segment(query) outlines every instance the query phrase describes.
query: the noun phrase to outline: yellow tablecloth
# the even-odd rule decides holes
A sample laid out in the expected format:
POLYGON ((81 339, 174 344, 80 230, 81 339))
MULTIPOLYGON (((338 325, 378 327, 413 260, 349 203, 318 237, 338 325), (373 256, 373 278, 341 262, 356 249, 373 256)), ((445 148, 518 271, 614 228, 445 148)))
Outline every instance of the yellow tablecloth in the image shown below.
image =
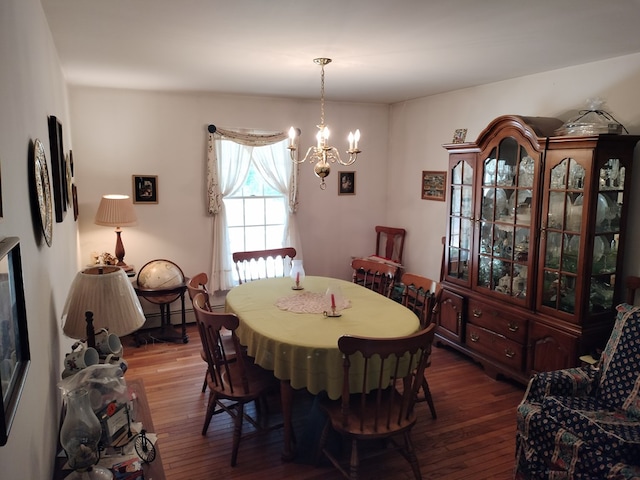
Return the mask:
POLYGON ((340 398, 342 383, 342 357, 337 346, 338 337, 347 334, 384 338, 403 336, 416 332, 419 328, 418 318, 409 309, 379 294, 347 281, 323 277, 307 276, 304 281, 305 290, 295 291, 291 289, 292 281, 288 278, 265 279, 242 284, 230 290, 226 299, 226 310, 239 315, 240 325, 237 333, 242 344, 247 346, 248 352, 261 367, 274 371, 275 376, 281 380, 289 380, 293 388, 307 388, 313 395, 325 390, 332 399, 340 398), (351 306, 341 312, 341 317, 331 318, 318 314, 296 313, 279 309, 275 304, 278 299, 307 291, 323 293, 330 284, 338 285, 351 306))

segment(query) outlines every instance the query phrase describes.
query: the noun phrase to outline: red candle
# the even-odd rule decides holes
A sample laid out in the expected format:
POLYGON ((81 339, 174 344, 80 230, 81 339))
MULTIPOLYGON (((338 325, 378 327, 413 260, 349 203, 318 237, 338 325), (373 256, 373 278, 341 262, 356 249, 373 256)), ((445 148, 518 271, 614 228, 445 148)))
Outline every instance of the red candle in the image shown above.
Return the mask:
POLYGON ((333 293, 331 295, 331 306, 332 310, 335 310, 336 306, 335 301, 335 297, 333 293))
POLYGON ((296 275, 296 286, 300 285, 299 284, 300 276, 300 272, 297 272, 296 275))

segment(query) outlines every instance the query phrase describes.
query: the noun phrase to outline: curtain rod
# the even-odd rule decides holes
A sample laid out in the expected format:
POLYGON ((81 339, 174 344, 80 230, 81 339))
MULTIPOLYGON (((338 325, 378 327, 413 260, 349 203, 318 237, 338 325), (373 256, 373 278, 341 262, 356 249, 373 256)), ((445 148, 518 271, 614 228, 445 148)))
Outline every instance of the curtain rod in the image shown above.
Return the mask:
POLYGON ((211 133, 215 133, 217 129, 215 125, 211 124, 208 127, 208 131, 211 133))

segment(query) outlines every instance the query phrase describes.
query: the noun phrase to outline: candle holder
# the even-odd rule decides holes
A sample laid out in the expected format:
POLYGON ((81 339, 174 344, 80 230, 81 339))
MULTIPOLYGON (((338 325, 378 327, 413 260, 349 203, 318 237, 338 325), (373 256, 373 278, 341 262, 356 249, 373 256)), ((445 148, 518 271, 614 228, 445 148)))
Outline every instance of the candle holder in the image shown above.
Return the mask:
POLYGON ((291 279, 293 280, 293 284, 291 288, 294 290, 304 290, 303 284, 302 286, 305 276, 304 267, 303 269, 302 260, 292 260, 292 267, 290 273, 291 279))
POLYGON ((342 293, 340 287, 336 285, 330 285, 327 289, 325 296, 327 300, 328 309, 322 313, 326 317, 341 317, 341 310, 343 306, 343 302, 342 293))
POLYGON ((324 317, 341 317, 341 313, 338 313, 335 308, 333 308, 329 311, 324 311, 323 313, 324 317))

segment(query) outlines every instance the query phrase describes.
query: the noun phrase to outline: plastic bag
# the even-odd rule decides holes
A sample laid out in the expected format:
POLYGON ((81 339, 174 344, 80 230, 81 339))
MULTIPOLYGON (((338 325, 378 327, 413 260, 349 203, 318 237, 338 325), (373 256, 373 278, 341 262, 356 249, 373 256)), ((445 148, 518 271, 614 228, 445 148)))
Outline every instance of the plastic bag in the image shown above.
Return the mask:
POLYGON ((106 364, 96 364, 87 367, 75 374, 62 380, 58 385, 64 395, 73 390, 82 387, 88 389, 91 405, 93 410, 98 411, 114 401, 120 404, 125 404, 129 401, 128 392, 122 369, 118 365, 106 364))

